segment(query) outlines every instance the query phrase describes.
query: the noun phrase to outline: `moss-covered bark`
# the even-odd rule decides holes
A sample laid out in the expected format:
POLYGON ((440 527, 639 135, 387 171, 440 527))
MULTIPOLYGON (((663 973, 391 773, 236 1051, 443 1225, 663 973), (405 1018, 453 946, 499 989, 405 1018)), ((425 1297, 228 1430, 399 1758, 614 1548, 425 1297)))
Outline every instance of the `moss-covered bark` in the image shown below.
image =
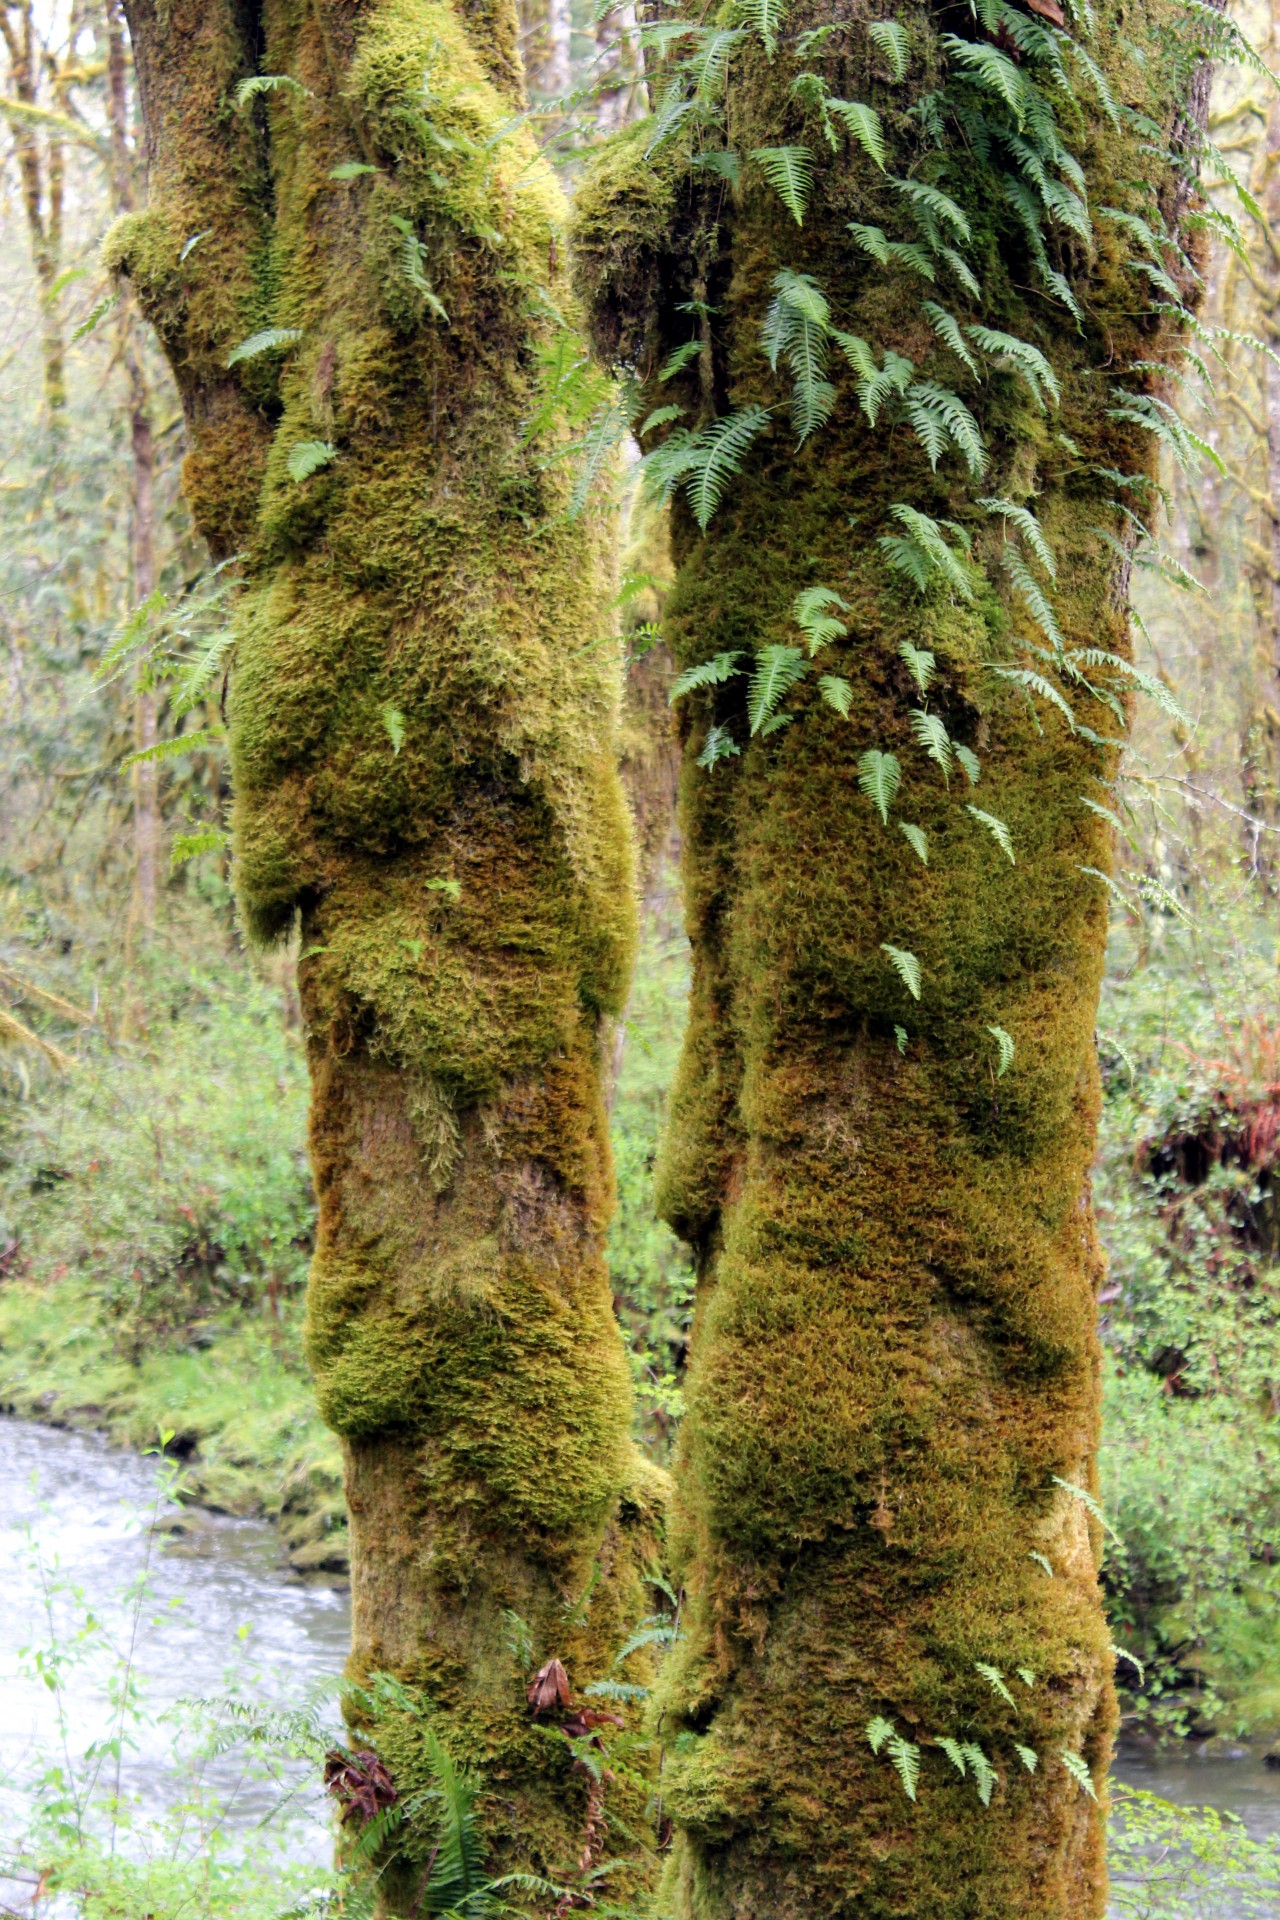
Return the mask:
MULTIPOLYGON (((311 1147, 320 1211, 307 1336, 323 1414, 345 1441, 353 1559, 355 1676, 384 1668, 425 1691, 447 1744, 483 1774, 494 1865, 561 1871, 579 1857, 588 1796, 564 1743, 533 1722, 508 1614, 526 1623, 536 1661, 560 1657, 576 1686, 605 1671, 639 1599, 637 1567, 651 1548, 657 1486, 630 1447, 628 1380, 601 1250, 612 1187, 600 1081, 600 1024, 623 1005, 633 940, 632 848, 614 757, 618 658, 607 644, 606 522, 565 520, 567 480, 542 468, 521 442, 542 343, 562 298, 561 200, 526 133, 511 124, 521 105, 514 8, 415 0, 270 2, 259 16, 217 0, 130 7, 152 164, 150 207, 114 228, 108 254, 133 283, 176 368, 191 433, 186 493, 214 552, 247 554, 230 689, 237 887, 245 926, 266 942, 301 924, 300 982, 313 1086, 311 1147), (243 80, 275 76, 238 106, 243 80)), ((402 1792, 428 1784, 413 1719, 390 1715, 378 1743, 402 1792)), ((416 1910, 417 1870, 387 1881, 392 1910, 416 1910)))
MULTIPOLYGON (((1041 294, 1023 229, 948 121, 936 136, 922 103, 947 81, 940 25, 980 38, 970 19, 902 7, 904 83, 859 10, 807 4, 788 12, 776 56, 753 34, 733 44, 722 123, 695 108, 665 145, 644 125, 594 161, 577 206, 577 263, 600 354, 651 384, 638 409, 678 400, 689 429, 754 405, 773 409, 705 534, 677 494, 674 586, 665 621, 680 667, 802 642, 792 603, 811 586, 838 592, 842 627, 779 710, 791 723, 751 735, 745 672, 688 696, 681 812, 686 903, 694 960, 691 1018, 660 1175, 660 1204, 699 1253, 701 1275, 676 1519, 688 1631, 664 1679, 664 1802, 677 1834, 659 1908, 675 1920, 1084 1920, 1105 1910, 1101 1812, 1070 1770, 1082 1762, 1102 1798, 1114 1720, 1109 1641, 1096 1582, 1101 1533, 1074 1486, 1092 1489, 1099 1410, 1095 1294, 1101 1269, 1087 1182, 1099 1102, 1092 1034, 1107 926, 1108 796, 1125 702, 1123 664, 1094 663, 1095 698, 1067 669, 1083 647, 1128 657, 1125 514, 1155 470, 1151 436, 1116 414, 1118 384, 1150 392, 1174 336, 1129 268, 1133 231, 1100 219, 1090 248, 1047 224, 1049 257, 1074 289, 1082 320, 1041 294), (900 354, 962 396, 983 431, 987 467, 978 481, 951 452, 936 467, 887 402, 872 426, 830 336, 831 421, 796 448, 781 365, 772 373, 760 333, 780 269, 813 276, 839 329, 900 354), (931 280, 851 244, 848 221, 921 245, 890 175, 943 188, 962 211, 981 296, 931 254, 931 280), (965 529, 971 600, 934 570, 922 592, 886 562, 897 502, 965 529), (1034 343, 1051 361, 1062 403, 1043 407, 1007 361, 957 357, 922 312, 921 299, 1034 343), (1056 557, 1054 648, 1002 563, 1016 523, 978 502, 996 497, 1035 511, 1056 557), (815 72, 836 98, 877 107, 889 146, 888 174, 851 138, 830 152, 818 113, 792 83, 815 72), (819 158, 801 225, 753 153, 803 144, 819 158), (920 1752, 916 1803, 866 1731, 878 1716, 920 1752), (864 791, 867 751, 894 753, 903 780, 884 822, 864 791), (986 1808, 971 1751, 963 1778, 941 1741, 978 1746, 997 1777, 986 1808), (945 722, 948 782, 917 734, 913 709, 945 722), (848 681, 847 718, 821 697, 818 671, 848 681), (915 955, 923 977, 915 1000, 886 946, 915 955), (713 722, 739 755, 700 764, 713 722), (903 645, 936 656, 926 696, 903 645), (1045 675, 1060 704, 994 671, 1045 675), (701 333, 700 351, 674 379, 667 356, 701 333), (1012 863, 970 802, 1008 826, 1012 863), (1016 1059, 1002 1076, 995 1027, 1013 1038, 1016 1059), (925 834, 926 866, 898 822, 925 834)), ((1178 224, 1186 198, 1140 125, 1085 103, 1071 136, 1093 201, 1178 224)), ((1120 97, 1172 127, 1189 86, 1168 8, 1125 8, 1130 60, 1108 7, 1092 44, 1120 97)))

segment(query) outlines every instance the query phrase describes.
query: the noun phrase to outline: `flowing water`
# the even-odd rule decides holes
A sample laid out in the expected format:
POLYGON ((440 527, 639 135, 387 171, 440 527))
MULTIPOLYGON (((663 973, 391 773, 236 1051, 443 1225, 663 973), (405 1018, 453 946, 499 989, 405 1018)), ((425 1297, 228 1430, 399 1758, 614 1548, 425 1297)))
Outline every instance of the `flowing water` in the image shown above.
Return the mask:
MULTIPOLYGON (((35 1797, 58 1792, 43 1776, 52 1765, 85 1783, 95 1770, 82 1756, 94 1741, 110 1740, 122 1723, 114 1699, 126 1674, 138 1700, 124 1718, 119 1787, 143 1820, 195 1799, 229 1810, 228 1826, 245 1830, 282 1802, 282 1793, 234 1752, 202 1758, 195 1734, 181 1727, 182 1701, 225 1697, 234 1687, 261 1703, 295 1704, 309 1688, 338 1676, 348 1647, 349 1609, 346 1593, 288 1583, 274 1530, 266 1523, 197 1513, 183 1519, 162 1497, 160 1462, 110 1448, 96 1436, 0 1418, 0 1833, 22 1831, 35 1797), (44 1679, 52 1661, 63 1663, 58 1691, 44 1679), (172 1538, 162 1530, 176 1521, 190 1529, 172 1538)), ((326 1858, 330 1842, 314 1784, 299 1765, 283 1764, 283 1776, 303 1792, 283 1808, 291 1852, 309 1860, 326 1858)), ((108 1753, 97 1770, 98 1789, 115 1789, 116 1759, 108 1753)), ((0 1908, 14 1892, 0 1884, 0 1908)))
MULTIPOLYGON (((154 1527, 176 1517, 159 1494, 160 1463, 109 1448, 99 1437, 0 1418, 0 1822, 10 1833, 24 1824, 44 1766, 62 1751, 59 1699, 65 1708, 66 1743, 73 1762, 93 1740, 111 1736, 118 1720, 111 1696, 127 1666, 140 1694, 139 1711, 126 1719, 132 1743, 121 1756, 120 1787, 148 1815, 191 1793, 192 1774, 175 1767, 175 1711, 183 1700, 223 1696, 235 1684, 259 1702, 296 1703, 308 1688, 337 1678, 348 1646, 349 1611, 346 1593, 288 1582, 273 1529, 261 1522, 197 1515, 189 1530, 169 1539, 154 1527), (34 1664, 40 1648, 55 1649, 66 1661, 60 1693, 51 1691, 34 1664), (148 1590, 139 1602, 124 1597, 143 1578, 148 1590)), ((1280 1776, 1244 1750, 1236 1760, 1185 1753, 1121 1759, 1120 1777, 1180 1804, 1209 1805, 1237 1814, 1254 1836, 1280 1835, 1280 1776)), ((279 1798, 279 1788, 245 1778, 240 1757, 224 1755, 201 1764, 200 1785, 230 1809, 230 1824, 249 1827, 279 1798)), ((329 1842, 312 1783, 310 1814, 290 1827, 290 1847, 304 1858, 321 1859, 329 1842)), ((1239 1910, 1229 1901, 1203 1909, 1214 1920, 1229 1920, 1239 1910)))

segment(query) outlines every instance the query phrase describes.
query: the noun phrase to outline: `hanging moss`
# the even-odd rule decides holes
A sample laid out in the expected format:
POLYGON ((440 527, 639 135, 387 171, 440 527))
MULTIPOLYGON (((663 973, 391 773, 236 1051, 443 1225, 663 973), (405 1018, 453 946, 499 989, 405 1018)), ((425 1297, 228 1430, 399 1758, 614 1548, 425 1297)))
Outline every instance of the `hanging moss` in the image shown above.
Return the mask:
MULTIPOLYGON (((660 1207, 699 1254, 700 1278, 674 1524, 687 1630, 662 1679, 663 1796, 677 1833, 657 1907, 672 1920, 1088 1920, 1106 1909, 1101 1815, 1063 1756, 1104 1789, 1115 1711, 1096 1571, 1101 1538, 1084 1498, 1094 1486, 1099 1406, 1095 1297, 1101 1270, 1087 1184, 1099 1105, 1092 1035, 1106 933, 1110 829, 1086 801, 1105 802, 1121 721, 1104 699, 1071 685, 1077 727, 992 669, 1053 671, 1032 612, 1002 565, 1006 526, 977 496, 1033 507, 1057 559, 1052 604, 1066 649, 1096 646, 1128 659, 1125 538, 1114 475, 1154 478, 1151 437, 1112 413, 1125 371, 1170 352, 1173 326, 1144 316, 1121 248, 1059 245, 1085 319, 1040 296, 1018 226, 975 163, 947 174, 983 270, 981 302, 941 274, 937 287, 850 244, 848 220, 900 233, 901 192, 852 140, 832 156, 792 84, 801 68, 880 112, 897 176, 936 179, 922 101, 944 77, 935 16, 896 9, 909 49, 904 86, 862 25, 810 4, 789 12, 775 58, 750 38, 734 48, 722 123, 679 130, 647 160, 655 129, 637 129, 589 168, 576 209, 577 271, 598 352, 642 383, 639 412, 675 400, 685 413, 645 443, 755 405, 772 411, 704 534, 677 490, 667 633, 680 668, 802 640, 791 609, 803 588, 832 588, 845 630, 823 650, 819 669, 849 682, 847 718, 822 701, 815 669, 799 680, 769 734, 749 732, 745 672, 685 697, 681 827, 693 980, 690 1022, 659 1174, 660 1207), (903 355, 965 399, 987 443, 980 485, 953 454, 932 467, 906 424, 869 426, 849 367, 831 350, 831 421, 796 449, 784 380, 760 344, 775 273, 813 275, 839 328, 903 355), (1039 345, 1062 389, 1053 411, 1009 368, 969 369, 922 316, 921 296, 1039 345), (897 502, 962 527, 973 549, 970 602, 935 574, 922 592, 885 563, 897 502), (803 143, 823 153, 800 225, 751 155, 803 143), (948 783, 912 732, 911 711, 925 706, 981 767, 976 788, 953 758, 948 783), (862 790, 860 759, 870 749, 896 754, 903 776, 886 825, 862 790), (878 1717, 919 1751, 917 1802, 866 1732, 878 1717), (978 1745, 994 1772, 989 1809, 938 1744, 978 1745), (904 643, 936 657, 927 704, 914 685, 904 643), (722 728, 738 755, 702 765, 710 726, 722 728), (1006 824, 1016 865, 965 801, 1006 824), (918 1001, 884 947, 919 961, 918 1001), (707 154, 721 137, 736 157, 708 182, 707 154), (1003 1074, 994 1027, 1013 1038, 1015 1062, 1003 1074), (699 351, 674 373, 668 357, 693 338, 699 351), (794 36, 835 26, 801 57, 794 36), (897 823, 924 832, 927 867, 897 823)), ((1164 123, 1173 119, 1170 14, 1155 4, 1125 17, 1150 62, 1126 68, 1108 15, 1098 33, 1116 89, 1164 123)), ((1154 169, 1140 136, 1089 107, 1080 149, 1091 192, 1104 201, 1154 169)))
MULTIPOLYGON (((510 1641, 510 1614, 525 1621, 536 1660, 563 1659, 575 1687, 603 1674, 644 1601, 639 1570, 655 1555, 661 1488, 630 1443, 630 1388, 602 1252, 613 1186, 601 1091, 602 1022, 624 1006, 634 938, 633 851, 616 767, 619 649, 609 642, 609 518, 567 519, 568 477, 523 444, 541 350, 563 305, 560 197, 526 130, 510 127, 519 82, 511 8, 465 11, 437 0, 392 0, 359 10, 272 0, 253 65, 290 80, 237 110, 234 85, 251 67, 232 14, 207 4, 142 32, 149 134, 157 155, 152 208, 111 239, 111 262, 131 278, 181 376, 193 446, 186 487, 197 522, 216 545, 247 550, 230 694, 236 886, 245 927, 260 942, 301 931, 300 982, 312 1078, 311 1154, 320 1208, 307 1337, 322 1411, 345 1442, 352 1527, 355 1678, 385 1668, 420 1690, 440 1736, 482 1774, 493 1868, 571 1874, 581 1851, 588 1789, 565 1742, 534 1720, 510 1641), (239 361, 232 349, 258 328, 278 331, 239 361), (179 264, 182 235, 217 229, 179 264)), ((402 1794, 429 1783, 415 1720, 393 1715, 374 1732, 402 1794)), ((389 1912, 414 1911, 431 1837, 409 1827, 384 1892, 389 1912)), ((643 1796, 619 1786, 616 1809, 643 1828, 643 1796)))

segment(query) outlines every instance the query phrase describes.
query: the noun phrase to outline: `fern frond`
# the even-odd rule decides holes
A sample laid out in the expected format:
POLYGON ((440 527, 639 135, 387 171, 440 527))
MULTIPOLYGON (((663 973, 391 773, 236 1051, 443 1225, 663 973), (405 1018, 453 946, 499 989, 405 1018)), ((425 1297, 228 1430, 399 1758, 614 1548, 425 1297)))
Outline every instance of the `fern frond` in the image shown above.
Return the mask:
POLYGON ((974 1662, 974 1669, 998 1695, 1002 1698, 1017 1712, 1017 1704, 1004 1678, 1002 1671, 990 1663, 982 1662, 974 1662))
POLYGON ((299 484, 330 463, 337 456, 337 449, 331 442, 318 440, 307 440, 296 443, 290 451, 286 462, 289 479, 299 484))
POLYGON ((788 0, 739 0, 739 14, 759 35, 771 60, 776 49, 779 28, 787 8, 788 0))
POLYGON ((976 786, 980 776, 980 763, 977 757, 969 747, 953 742, 953 751, 958 762, 965 773, 971 787, 976 786))
POLYGON ((1025 1769, 1030 1773, 1035 1773, 1038 1762, 1038 1756, 1034 1749, 1022 1744, 1014 1743, 1014 1749, 1025 1769))
POLYGON ((892 183, 901 194, 908 199, 917 211, 942 224, 959 241, 969 241, 972 237, 972 230, 966 214, 953 199, 940 189, 922 181, 900 178, 892 183))
POLYGON ((261 330, 248 337, 232 349, 224 364, 229 369, 243 362, 269 352, 282 351, 297 344, 302 339, 302 330, 298 328, 283 328, 276 327, 261 330))
POLYGON ((893 753, 870 749, 863 752, 858 761, 859 788, 877 809, 884 824, 888 824, 890 806, 900 784, 901 770, 899 761, 893 753))
POLYGON ((1053 1483, 1079 1501, 1110 1537, 1118 1544, 1123 1544, 1120 1536, 1108 1520, 1100 1503, 1091 1492, 1055 1474, 1051 1476, 1053 1483))
POLYGON ((966 809, 986 830, 995 840, 1011 864, 1016 864, 1011 834, 1007 824, 996 816, 967 801, 966 809))
POLYGON ((960 326, 952 314, 934 301, 926 300, 922 302, 922 309, 936 333, 944 343, 976 376, 979 372, 978 365, 965 342, 960 326))
POLYGON ((998 1777, 986 1754, 976 1742, 965 1742, 964 1750, 982 1805, 988 1808, 995 1787, 998 1783, 998 1777))
POLYGON ((848 680, 841 676, 833 675, 822 675, 818 683, 821 698, 843 718, 847 718, 851 709, 852 697, 852 689, 848 680))
POLYGON ((123 771, 139 765, 162 763, 211 746, 219 737, 211 729, 203 728, 161 740, 148 747, 128 755, 120 764, 123 771))
POLYGON ((982 351, 1000 362, 1008 369, 1017 372, 1025 379, 1041 409, 1045 409, 1044 394, 1048 394, 1055 407, 1060 403, 1061 394, 1056 375, 1048 359, 1034 345, 1008 333, 979 324, 972 324, 966 327, 967 334, 982 351))
POLYGON ((928 756, 939 766, 945 781, 949 783, 949 773, 953 752, 952 745, 945 725, 940 716, 921 709, 911 711, 910 718, 913 734, 928 756))
POLYGON ((1009 56, 990 44, 966 41, 952 33, 944 33, 941 38, 944 49, 969 80, 983 91, 1000 100, 1009 108, 1019 129, 1024 125, 1027 84, 1021 71, 1009 56))
POLYGON ((905 79, 908 61, 908 39, 904 29, 898 21, 887 20, 870 23, 867 28, 868 36, 872 43, 888 62, 894 82, 900 83, 905 79))
POLYGON ((895 264, 907 267, 932 282, 936 279, 934 267, 926 251, 918 245, 889 240, 880 227, 849 221, 847 228, 860 248, 883 265, 895 264))
POLYGON ((723 652, 706 661, 697 664, 681 672, 672 684, 669 699, 671 704, 684 695, 699 688, 724 683, 740 670, 737 664, 742 656, 739 650, 723 652))
POLYGON ((991 515, 1000 515, 1016 527, 1052 581, 1057 581, 1056 561, 1046 536, 1036 516, 1027 508, 1001 497, 984 497, 977 502, 991 515))
POLYGON ((967 549, 967 537, 956 522, 940 523, 906 503, 891 505, 891 514, 905 530, 902 536, 887 535, 879 537, 877 543, 886 556, 891 567, 906 574, 922 592, 927 591, 934 573, 940 573, 951 589, 967 602, 975 596, 973 582, 965 562, 948 543, 943 530, 944 525, 960 539, 967 549))
POLYGON ((893 1724, 882 1716, 877 1716, 869 1722, 865 1732, 873 1753, 878 1756, 882 1748, 895 1732, 893 1724))
POLYGON ((887 956, 911 996, 918 1001, 921 997, 922 977, 920 963, 914 954, 889 943, 881 942, 881 949, 887 956))
POLYGON ((769 422, 768 409, 754 406, 745 408, 714 422, 697 436, 689 450, 688 476, 684 483, 699 527, 704 531, 715 513, 732 478, 741 470, 751 444, 769 422))
POLYGON ((792 605, 792 619, 804 634, 811 658, 826 645, 847 634, 846 624, 838 619, 833 609, 848 611, 848 603, 833 589, 820 585, 807 588, 798 593, 792 605))
POLYGON ((935 676, 936 657, 931 650, 917 648, 913 643, 903 640, 898 647, 899 656, 904 660, 921 695, 925 695, 935 676))
POLYGON ((699 767, 711 768, 726 758, 739 756, 741 750, 724 725, 715 725, 709 730, 697 760, 699 767))
POLYGON ((747 708, 751 735, 756 735, 772 719, 785 695, 807 671, 808 664, 802 650, 795 647, 775 644, 762 648, 757 655, 755 669, 749 684, 747 708))
POLYGON ((919 826, 900 820, 898 824, 900 830, 924 865, 928 867, 928 846, 926 834, 919 826))
POLYGON ((1015 1043, 1007 1031, 998 1025, 988 1025, 987 1030, 996 1041, 998 1053, 998 1060, 996 1072, 997 1079, 1002 1078, 1012 1065, 1015 1055, 1015 1043))
POLYGON ((1083 1792, 1096 1801, 1098 1797, 1090 1771, 1084 1759, 1066 1747, 1059 1750, 1065 1768, 1083 1792))
POLYGON ((242 80, 236 89, 235 104, 239 109, 254 99, 279 90, 291 91, 309 97, 309 89, 290 75, 270 75, 254 74, 242 80))
POLYGON ((1009 575, 1019 595, 1041 631, 1055 650, 1061 651, 1065 644, 1052 607, 1045 593, 1018 551, 1011 545, 1006 545, 1001 556, 1002 567, 1009 575))
POLYGON ((814 157, 811 149, 801 144, 752 149, 750 157, 760 168, 769 184, 795 219, 797 225, 803 225, 805 211, 813 180, 814 157))
POLYGON ((1001 678, 1021 687, 1029 694, 1033 694, 1058 709, 1066 720, 1071 731, 1076 732, 1076 719, 1071 707, 1058 689, 1041 674, 1032 669, 997 666, 991 669, 1001 678))
POLYGON ((886 165, 887 153, 882 124, 879 114, 867 104, 832 98, 825 102, 828 112, 841 120, 858 144, 877 167, 883 171, 886 165))
POLYGON ((964 1744, 948 1736, 940 1736, 935 1743, 962 1777, 966 1777, 968 1770, 967 1752, 964 1744))
POLYGON ((907 416, 934 469, 949 443, 961 454, 974 477, 980 477, 986 466, 986 453, 978 424, 971 412, 953 391, 937 382, 916 379, 906 391, 903 402, 907 416))

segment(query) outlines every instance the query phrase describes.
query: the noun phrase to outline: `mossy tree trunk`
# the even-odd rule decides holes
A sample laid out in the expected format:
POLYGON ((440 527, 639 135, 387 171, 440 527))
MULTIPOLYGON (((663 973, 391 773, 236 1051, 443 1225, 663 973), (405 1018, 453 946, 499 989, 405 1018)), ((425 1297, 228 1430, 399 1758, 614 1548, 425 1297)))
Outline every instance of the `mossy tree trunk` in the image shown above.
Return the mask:
MULTIPOLYGON (((618 659, 607 644, 606 522, 564 519, 568 477, 538 465, 520 439, 562 274, 561 201, 524 130, 514 8, 430 0, 273 0, 258 13, 221 0, 134 0, 129 9, 150 155, 150 206, 116 225, 107 250, 159 332, 182 391, 190 434, 186 494, 215 555, 245 555, 230 691, 236 880, 244 925, 263 943, 301 929, 300 986, 312 1079, 311 1149, 320 1209, 307 1335, 322 1410, 344 1441, 353 1554, 354 1678, 382 1668, 423 1690, 445 1744, 483 1775, 492 1865, 561 1872, 580 1856, 588 1788, 564 1744, 533 1723, 518 1647, 525 1623, 534 1662, 560 1657, 576 1686, 606 1671, 639 1600, 637 1566, 651 1549, 656 1483, 630 1447, 628 1377, 601 1252, 612 1187, 601 1087, 601 1023, 624 1003, 633 934, 632 850, 614 759, 618 659)), ((374 1731, 401 1792, 430 1784, 414 1721, 393 1712, 374 1731)), ((392 1910, 414 1911, 430 1837, 409 1834, 405 1871, 385 1882, 392 1910)))
POLYGON ((675 581, 665 619, 679 667, 705 671, 686 699, 681 828, 693 975, 691 1017, 658 1184, 666 1216, 698 1251, 700 1281, 675 1522, 687 1631, 665 1677, 663 1802, 677 1832, 660 1910, 675 1920, 1089 1920, 1105 1910, 1101 1809, 1115 1713, 1092 1508, 1100 1399, 1095 1297, 1102 1266, 1088 1194, 1099 1102, 1093 1031, 1107 929, 1111 783, 1132 681, 1126 600, 1131 519, 1152 506, 1159 371, 1179 331, 1143 290, 1141 231, 1189 299, 1195 279, 1178 247, 1189 194, 1150 128, 1191 146, 1206 87, 1179 11, 1152 0, 1063 33, 993 0, 983 20, 903 6, 888 25, 811 1, 717 49, 700 28, 653 82, 668 133, 644 124, 595 159, 577 201, 577 265, 601 356, 641 382, 635 417, 668 408, 644 442, 675 489, 675 581), (745 450, 716 478, 712 421, 733 416, 745 450), (1100 62, 1122 107, 1110 118, 1074 44, 1100 62), (1078 109, 1051 85, 1055 51, 1077 84, 1078 109), (1055 126, 1083 172, 1054 157, 1055 126))

